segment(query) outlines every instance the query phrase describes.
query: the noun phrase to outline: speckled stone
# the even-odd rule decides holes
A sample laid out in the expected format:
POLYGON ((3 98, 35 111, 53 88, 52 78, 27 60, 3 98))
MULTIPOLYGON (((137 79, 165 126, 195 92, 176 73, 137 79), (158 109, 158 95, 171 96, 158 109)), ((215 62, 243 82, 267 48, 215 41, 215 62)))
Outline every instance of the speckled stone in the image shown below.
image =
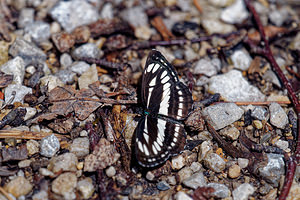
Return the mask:
POLYGON ((187 187, 194 189, 198 188, 199 187, 203 187, 207 185, 206 180, 202 172, 198 172, 194 174, 187 178, 183 180, 183 184, 187 187))
POLYGON ((74 154, 79 158, 82 158, 89 154, 89 139, 86 137, 83 137, 79 138, 75 138, 70 146, 70 152, 74 154))
POLYGON ((91 197, 95 190, 95 188, 93 184, 93 182, 91 178, 88 177, 83 179, 79 181, 78 180, 77 186, 78 187, 76 187, 80 194, 82 199, 89 199, 91 197))
POLYGON ((50 157, 54 156, 57 151, 59 150, 60 146, 60 144, 58 139, 53 133, 52 135, 45 137, 41 140, 40 146, 41 152, 40 150, 40 154, 46 157, 50 157))
POLYGON ((54 173, 64 172, 67 171, 71 171, 76 172, 77 170, 77 168, 78 160, 75 154, 71 153, 64 153, 64 154, 54 157, 50 160, 50 162, 47 167, 50 170, 54 173))
POLYGON ((172 158, 171 164, 172 162, 172 167, 174 170, 178 170, 184 167, 185 166, 185 162, 183 157, 182 155, 178 155, 178 156, 172 158))
POLYGON ((74 199, 76 198, 75 189, 77 185, 77 178, 75 174, 70 172, 68 172, 60 175, 53 181, 51 187, 53 192, 64 197, 66 199, 74 199))
POLYGON ((240 166, 235 164, 235 165, 230 166, 230 168, 228 170, 228 176, 231 178, 236 178, 240 176, 241 169, 240 166))
POLYGON ((288 122, 288 118, 283 108, 277 103, 271 103, 269 107, 270 113, 270 120, 271 124, 277 127, 282 129, 285 128, 285 127, 288 122))
POLYGON ((38 142, 35 140, 29 140, 26 142, 26 146, 28 153, 29 157, 30 156, 34 154, 39 152, 39 142, 38 142))
POLYGON ((22 176, 18 176, 5 185, 4 188, 7 192, 11 193, 12 195, 16 197, 20 197, 20 196, 28 194, 32 189, 33 187, 31 183, 24 177, 22 176))
POLYGON ((225 163, 226 165, 225 161, 217 154, 215 153, 211 153, 207 155, 204 159, 204 163, 209 169, 213 170, 213 171, 218 173, 223 171, 225 168, 225 163))
POLYGON ((253 194, 255 192, 255 188, 250 184, 248 183, 244 183, 239 186, 232 192, 233 200, 248 200, 249 196, 253 194))
POLYGON ((208 186, 206 187, 210 187, 214 188, 215 191, 211 194, 214 194, 212 195, 218 198, 223 198, 221 199, 229 197, 231 193, 228 187, 223 184, 217 183, 210 183, 206 185, 208 186))

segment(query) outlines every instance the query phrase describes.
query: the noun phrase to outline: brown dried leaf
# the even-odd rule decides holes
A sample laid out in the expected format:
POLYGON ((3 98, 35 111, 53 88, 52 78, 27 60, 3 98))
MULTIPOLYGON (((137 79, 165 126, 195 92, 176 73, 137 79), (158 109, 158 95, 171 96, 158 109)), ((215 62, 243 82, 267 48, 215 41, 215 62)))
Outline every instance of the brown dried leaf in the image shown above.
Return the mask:
POLYGON ((1 72, 0 77, 0 88, 3 88, 8 86, 13 80, 13 75, 3 74, 1 72))
POLYGON ((108 141, 104 138, 101 138, 97 145, 96 145, 92 154, 88 155, 85 159, 84 171, 87 171, 92 172, 97 170, 98 169, 103 169, 113 164, 119 159, 120 155, 115 149, 113 145, 108 141))
POLYGON ((73 126, 75 122, 74 118, 72 117, 73 118, 62 119, 58 119, 48 125, 50 128, 59 133, 65 134, 71 132, 73 128, 73 126))
POLYGON ((22 146, 18 148, 19 147, 15 147, 3 148, 2 151, 2 161, 4 162, 12 160, 23 160, 27 159, 28 155, 28 154, 27 150, 26 145, 22 145, 22 146))
MULTIPOLYGON (((271 39, 277 36, 285 33, 289 30, 283 27, 269 26, 265 26, 264 29, 265 33, 267 38, 271 39)), ((260 42, 261 39, 260 34, 258 31, 256 31, 252 33, 248 33, 248 37, 253 41, 257 43, 260 42)))
POLYGON ((210 199, 213 195, 211 194, 215 191, 214 188, 210 187, 198 187, 194 192, 192 197, 193 197, 194 200, 205 200, 210 199))
POLYGON ((248 74, 250 74, 259 73, 260 71, 260 64, 261 60, 260 57, 256 56, 251 63, 249 68, 248 69, 248 74))
POLYGON ((194 110, 191 114, 190 114, 188 118, 185 122, 185 125, 191 129, 189 130, 196 131, 203 131, 204 129, 205 122, 201 113, 201 110, 199 109, 194 110))
POLYGON ((106 48, 110 51, 118 50, 121 49, 125 48, 130 45, 130 40, 123 35, 119 34, 115 35, 114 35, 110 37, 109 37, 105 43, 106 48))
POLYGON ((70 48, 74 46, 75 42, 75 36, 66 32, 62 32, 60 33, 56 33, 51 36, 52 40, 57 48, 60 52, 67 52, 70 48))

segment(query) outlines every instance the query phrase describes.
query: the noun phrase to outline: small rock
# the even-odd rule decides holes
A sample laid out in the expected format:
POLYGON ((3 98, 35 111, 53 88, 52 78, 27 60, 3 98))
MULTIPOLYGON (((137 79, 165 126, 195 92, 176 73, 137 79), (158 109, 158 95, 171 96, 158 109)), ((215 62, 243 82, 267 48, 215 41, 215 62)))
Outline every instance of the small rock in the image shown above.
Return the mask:
POLYGON ((164 47, 160 46, 157 46, 156 49, 158 51, 162 53, 162 54, 167 60, 168 61, 171 63, 174 61, 175 57, 173 53, 174 52, 172 52, 168 49, 164 47))
POLYGON ((65 30, 70 33, 71 32, 77 27, 95 22, 99 17, 96 7, 92 6, 92 5, 85 1, 78 0, 74 0, 72 1, 60 1, 50 10, 50 14, 54 19, 58 21, 65 30))
POLYGON ((97 81, 98 81, 98 75, 96 67, 96 65, 92 65, 91 67, 80 76, 78 80, 78 84, 80 89, 84 89, 82 88, 88 89, 88 86, 93 83, 97 81))
POLYGON ((60 57, 60 64, 63 69, 65 69, 72 65, 73 61, 72 60, 72 56, 71 58, 70 54, 66 53, 63 53, 60 57))
POLYGON ((76 187, 80 194, 83 199, 89 199, 91 197, 95 190, 95 188, 93 184, 93 182, 91 178, 88 177, 83 179, 79 181, 78 180, 77 186, 78 187, 76 187))
POLYGON ((53 192, 64 197, 66 199, 75 199, 76 197, 75 190, 77 183, 77 178, 75 174, 70 172, 66 172, 68 173, 64 173, 57 177, 52 183, 51 187, 53 192))
POLYGON ((13 83, 17 84, 22 85, 25 73, 25 65, 24 60, 20 57, 18 56, 10 60, 4 64, 0 67, 1 71, 5 73, 5 74, 9 74, 13 75, 13 83))
POLYGON ((49 75, 42 77, 40 80, 40 87, 47 86, 48 90, 49 93, 50 91, 58 86, 64 86, 64 83, 57 77, 53 75, 49 75))
POLYGON ((170 187, 168 183, 164 181, 161 181, 157 183, 157 189, 161 191, 165 191, 170 189, 170 187))
POLYGON ((247 51, 243 50, 236 50, 230 57, 232 61, 235 68, 238 69, 245 71, 246 70, 249 68, 252 61, 252 59, 247 51))
POLYGON ((278 78, 276 74, 271 70, 267 70, 263 75, 262 77, 265 81, 273 83, 274 85, 280 88, 282 87, 281 83, 278 78))
POLYGON ((241 72, 236 70, 232 70, 228 72, 228 73, 211 77, 209 82, 209 86, 208 90, 213 93, 220 93, 223 98, 228 101, 264 101, 265 97, 265 95, 260 92, 257 88, 249 84, 243 77, 241 72))
POLYGON ((54 157, 51 158, 50 162, 47 167, 49 171, 50 170, 56 174, 56 173, 69 171, 72 172, 76 172, 77 170, 78 159, 77 158, 75 154, 71 153, 64 153, 64 154, 54 157))
POLYGON ((212 193, 213 195, 214 196, 218 198, 222 198, 223 199, 229 197, 231 193, 228 187, 223 184, 215 183, 210 183, 206 186, 209 187, 215 188, 213 189, 216 190, 212 193))
POLYGON ((72 57, 77 60, 81 60, 83 58, 91 58, 98 59, 102 57, 103 53, 96 45, 97 44, 90 43, 86 43, 75 49, 72 53, 72 57))
POLYGON ((221 67, 221 63, 219 59, 217 58, 210 59, 208 58, 202 58, 204 59, 200 59, 196 64, 194 68, 194 74, 203 74, 209 77, 210 77, 217 74, 221 67))
POLYGON ((80 138, 75 138, 70 146, 70 152, 75 154, 78 158, 82 158, 89 154, 89 139, 87 137, 84 137, 80 138))
POLYGON ((155 177, 155 175, 150 171, 149 170, 146 174, 146 179, 150 181, 153 181, 155 177))
POLYGON ((31 183, 24 177, 22 176, 18 176, 12 180, 4 186, 5 191, 6 191, 12 194, 13 196, 18 198, 19 197, 23 195, 27 195, 32 189, 33 187, 31 183))
POLYGON ((28 121, 27 120, 32 118, 37 112, 37 109, 32 107, 27 107, 25 108, 26 110, 26 115, 24 117, 24 121, 28 121))
POLYGON ((186 179, 190 177, 191 175, 192 177, 193 172, 191 168, 187 167, 186 167, 182 169, 178 172, 179 182, 181 182, 186 179))
POLYGON ((26 94, 32 94, 32 89, 28 87, 18 84, 9 84, 5 89, 4 95, 5 97, 5 101, 6 103, 10 102, 12 105, 15 102, 19 102, 23 103, 23 100, 26 94))
POLYGON ((252 108, 251 115, 254 118, 262 121, 263 120, 268 120, 269 116, 269 113, 267 109, 263 107, 259 106, 255 106, 253 110, 252 108))
POLYGON ((232 192, 233 200, 247 200, 249 199, 247 198, 255 192, 255 188, 250 184, 248 183, 244 183, 239 186, 232 192))
POLYGON ((125 10, 121 12, 120 17, 121 15, 122 19, 126 21, 134 27, 145 26, 149 25, 148 24, 148 18, 144 10, 144 8, 137 6, 136 7, 132 7, 125 10))
POLYGON ((288 7, 284 6, 280 8, 276 8, 274 5, 274 7, 272 6, 273 8, 271 12, 269 12, 269 18, 270 20, 275 26, 280 27, 281 27, 286 20, 288 20, 289 16, 289 12, 288 7))
POLYGON ((172 158, 172 162, 171 160, 172 165, 172 169, 177 170, 178 170, 184 167, 185 166, 185 162, 183 157, 182 155, 178 155, 178 156, 172 158))
POLYGON ((184 56, 186 61, 188 62, 193 61, 197 59, 199 59, 199 55, 194 51, 194 49, 188 46, 185 46, 184 56))
POLYGON ((235 30, 235 27, 233 25, 227 24, 224 23, 217 19, 209 18, 204 18, 201 22, 203 27, 208 34, 210 35, 216 33, 224 34, 229 33, 235 30))
POLYGON ((19 28, 23 28, 28 24, 33 22, 34 20, 34 9, 32 8, 23 8, 20 12, 19 19, 18 17, 18 21, 17 23, 19 28))
POLYGON ((288 118, 283 108, 277 103, 272 103, 269 105, 270 115, 270 120, 271 124, 279 128, 284 129, 288 122, 288 118))
POLYGON ((253 120, 253 124, 256 129, 262 129, 263 127, 263 125, 261 121, 259 120, 253 120))
POLYGON ((57 77, 65 84, 70 84, 74 82, 76 75, 75 73, 68 69, 61 69, 63 70, 59 70, 55 75, 57 77))
POLYGON ((284 175, 285 171, 285 167, 284 169, 285 164, 283 160, 283 155, 275 154, 267 154, 268 160, 268 162, 266 166, 258 168, 259 172, 259 173, 267 182, 271 183, 274 187, 278 187, 280 180, 281 176, 284 175))
POLYGON ((207 167, 215 172, 219 173, 223 171, 225 168, 225 163, 226 165, 225 161, 217 154, 215 153, 211 153, 207 155, 204 159, 204 163, 207 167))
POLYGON ((46 56, 44 52, 33 44, 21 38, 17 37, 16 39, 9 49, 9 54, 13 56, 14 57, 19 56, 24 59, 25 66, 27 66, 31 64, 39 64, 45 62, 47 57, 46 56))
POLYGON ((240 176, 240 172, 241 170, 240 166, 235 164, 236 165, 232 165, 229 169, 228 172, 228 176, 231 178, 236 178, 240 176))
POLYGON ((241 23, 246 19, 248 18, 249 14, 246 9, 246 7, 243 0, 236 0, 235 3, 230 6, 229 6, 222 11, 221 15, 221 19, 225 22, 232 24, 241 23))
POLYGON ((193 162, 190 167, 194 173, 199 171, 202 167, 202 165, 198 162, 193 162))
POLYGON ((75 37, 75 42, 78 43, 87 43, 91 35, 90 29, 86 26, 79 26, 81 27, 77 27, 72 33, 75 37))
POLYGON ((286 152, 290 152, 291 150, 289 148, 289 142, 284 140, 279 139, 279 140, 275 142, 275 145, 280 148, 286 152))
POLYGON ((176 185, 177 181, 176 182, 176 177, 174 176, 168 176, 167 179, 167 183, 168 183, 173 186, 176 185))
POLYGON ((205 178, 202 172, 198 172, 194 174, 186 179, 183 180, 183 184, 187 187, 194 189, 195 189, 199 187, 203 187, 207 185, 206 179, 205 178))
POLYGON ((213 149, 211 141, 204 141, 200 146, 198 157, 198 160, 199 162, 203 160, 206 156, 207 155, 212 152, 213 149))
POLYGON ((152 31, 150 27, 148 26, 138 26, 140 27, 136 27, 134 31, 134 34, 137 38, 145 40, 149 40, 151 37, 152 31))
POLYGON ((43 190, 39 191, 38 193, 36 193, 32 196, 32 200, 47 200, 48 198, 48 191, 43 190))
POLYGON ((60 146, 60 144, 58 139, 54 134, 50 134, 52 135, 45 137, 41 140, 40 149, 41 149, 40 154, 46 157, 50 157, 54 156, 57 151, 59 150, 60 146))
POLYGON ((185 193, 181 191, 180 191, 178 192, 177 192, 175 196, 174 195, 175 200, 194 200, 192 198, 185 193))
POLYGON ((37 43, 40 43, 46 41, 50 38, 50 26, 48 23, 41 21, 34 21, 36 22, 28 23, 25 27, 24 32, 29 34, 33 40, 34 41, 37 43))
POLYGON ((55 174, 51 171, 45 168, 39 168, 39 173, 44 176, 51 177, 55 177, 55 174))
POLYGON ((235 104, 233 103, 220 103, 218 104, 206 107, 203 111, 203 115, 207 117, 207 119, 213 127, 217 130, 218 130, 227 126, 240 119, 242 116, 244 112, 244 111, 235 104))
POLYGON ((80 75, 81 75, 85 72, 90 68, 90 65, 83 61, 77 61, 79 62, 74 62, 70 67, 71 70, 76 73, 80 75))
POLYGON ((35 140, 29 140, 26 142, 26 146, 28 153, 29 156, 35 155, 34 154, 39 152, 39 143, 35 140))
POLYGON ((115 176, 116 172, 116 169, 112 166, 109 167, 105 170, 106 174, 108 177, 112 177, 115 176))
POLYGON ((237 140, 240 134, 240 132, 237 128, 233 126, 231 127, 232 126, 229 126, 225 127, 226 128, 220 130, 219 133, 219 134, 224 136, 232 140, 237 140))
POLYGON ((249 160, 244 158, 238 158, 238 164, 242 169, 247 167, 249 162, 249 160))
POLYGON ((27 160, 23 160, 18 163, 18 167, 21 168, 25 168, 30 166, 31 162, 31 160, 25 159, 27 160))
POLYGON ((60 33, 56 33, 51 36, 52 40, 54 43, 57 49, 61 52, 66 52, 75 45, 75 36, 71 34, 64 32, 58 32, 60 33))
POLYGON ((113 9, 113 5, 110 3, 105 3, 103 6, 100 14, 101 18, 108 19, 113 19, 114 15, 113 9))

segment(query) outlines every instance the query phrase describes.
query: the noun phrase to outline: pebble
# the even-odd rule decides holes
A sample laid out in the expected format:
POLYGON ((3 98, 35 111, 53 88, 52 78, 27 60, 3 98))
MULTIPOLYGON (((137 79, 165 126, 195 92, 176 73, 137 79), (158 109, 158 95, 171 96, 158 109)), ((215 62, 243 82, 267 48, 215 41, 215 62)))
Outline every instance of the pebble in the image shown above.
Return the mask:
POLYGON ((33 22, 34 20, 34 9, 32 8, 23 8, 20 12, 20 13, 17 23, 19 28, 23 28, 28 24, 33 22))
POLYGON ((73 63, 70 67, 71 70, 77 74, 81 75, 90 68, 90 65, 87 63, 83 61, 77 61, 73 63))
POLYGON ((243 71, 247 70, 249 68, 252 61, 252 59, 247 51, 243 50, 236 50, 230 57, 232 61, 235 68, 243 71))
POLYGON ((71 32, 77 27, 95 22, 99 17, 97 9, 86 1, 78 0, 75 0, 71 1, 60 1, 51 9, 49 13, 50 13, 51 17, 58 21, 65 30, 70 33, 71 32))
POLYGON ((249 160, 245 158, 238 158, 238 166, 239 164, 240 168, 242 168, 242 169, 247 167, 249 163, 249 160))
POLYGON ((98 73, 96 67, 96 66, 94 63, 90 68, 81 75, 78 80, 78 84, 80 89, 84 89, 82 88, 88 89, 88 85, 93 83, 97 81, 98 81, 98 73))
POLYGON ((40 150, 41 148, 40 154, 46 157, 50 157, 54 156, 56 152, 60 149, 60 144, 58 138, 53 134, 49 135, 51 136, 47 136, 42 139, 40 145, 40 150))
POLYGON ((73 62, 71 55, 67 53, 63 53, 60 57, 60 64, 63 69, 65 69, 71 66, 73 62))
POLYGON ((224 22, 232 24, 239 24, 243 22, 244 20, 248 18, 249 14, 247 11, 246 7, 243 1, 244 0, 236 0, 235 3, 229 6, 223 10, 220 17, 224 22))
POLYGON ((281 83, 278 78, 276 74, 271 70, 267 70, 263 75, 262 77, 265 81, 273 83, 274 85, 280 88, 282 87, 281 83))
POLYGON ((207 185, 206 179, 205 178, 202 172, 198 172, 196 173, 195 173, 186 179, 183 180, 183 185, 185 185, 185 186, 193 189, 197 189, 199 187, 203 187, 207 185))
POLYGON ((50 26, 50 33, 53 34, 61 32, 61 27, 59 23, 55 21, 51 23, 50 26))
POLYGON ((55 177, 55 174, 51 171, 45 168, 39 168, 39 173, 44 176, 51 177, 55 177))
POLYGON ((284 24, 283 23, 289 19, 289 11, 287 7, 286 6, 280 7, 282 8, 278 8, 274 5, 271 6, 272 11, 270 11, 268 15, 270 20, 275 26, 280 27, 284 24))
POLYGON ((115 167, 111 166, 109 167, 105 170, 105 172, 108 177, 112 177, 115 176, 116 172, 116 171, 115 167))
POLYGON ((53 192, 64 197, 66 199, 75 199, 76 197, 75 190, 77 183, 77 178, 75 174, 70 172, 66 172, 68 173, 64 173, 57 177, 52 183, 51 187, 53 192))
POLYGON ((210 77, 217 74, 221 67, 221 61, 217 58, 210 59, 208 58, 202 58, 204 59, 200 59, 196 64, 194 68, 194 74, 203 74, 209 77, 210 77))
POLYGON ((19 84, 9 84, 5 89, 4 95, 5 97, 5 101, 6 103, 10 102, 12 105, 15 102, 19 102, 23 103, 23 100, 26 94, 32 94, 32 88, 27 87, 19 84), (12 98, 12 102, 11 100, 12 98))
POLYGON ((198 162, 193 162, 190 167, 194 173, 199 171, 202 167, 202 165, 198 162))
POLYGON ((38 193, 36 193, 32 196, 32 200, 48 200, 48 192, 44 190, 39 191, 38 193))
POLYGON ((37 109, 33 107, 28 107, 24 108, 26 109, 26 115, 24 117, 24 121, 26 121, 30 119, 37 113, 37 109))
POLYGON ((224 136, 232 140, 237 140, 240 134, 240 132, 236 127, 232 126, 229 126, 225 127, 226 128, 220 130, 219 133, 219 134, 224 136))
POLYGON ((146 179, 150 181, 153 181, 155 177, 155 175, 150 171, 149 170, 146 174, 146 179))
POLYGON ((213 149, 211 141, 205 141, 201 143, 198 155, 198 160, 199 162, 203 160, 206 156, 207 154, 211 153, 213 149))
POLYGON ((43 77, 40 80, 40 87, 44 87, 47 86, 48 90, 49 93, 50 91, 58 86, 64 86, 64 83, 57 77, 53 75, 47 75, 43 77))
POLYGON ((24 31, 26 33, 30 35, 33 41, 37 42, 35 43, 40 43, 46 41, 50 38, 50 26, 48 23, 40 21, 34 21, 36 22, 29 23, 25 26, 24 31))
POLYGON ((221 129, 227 126, 240 119, 243 115, 244 111, 235 104, 233 103, 221 103, 207 107, 203 110, 203 114, 214 128, 217 130, 221 129))
POLYGON ((291 45, 289 45, 291 49, 295 50, 300 49, 300 31, 294 38, 290 44, 291 45))
POLYGON ((5 73, 5 74, 9 74, 13 75, 13 83, 17 84, 22 85, 25 73, 25 65, 24 60, 20 57, 18 56, 10 60, 4 64, 0 66, 1 71, 5 73))
POLYGON ((103 53, 96 45, 97 44, 90 43, 86 43, 76 48, 72 53, 72 57, 77 60, 79 60, 83 58, 91 58, 98 59, 102 57, 103 53))
POLYGON ((186 179, 192 176, 193 172, 191 168, 187 167, 186 167, 182 169, 178 172, 179 182, 181 182, 186 179))
POLYGON ((88 155, 89 153, 89 141, 88 137, 81 137, 79 138, 75 138, 70 146, 70 152, 74 154, 79 158, 82 158, 88 155))
POLYGON ((214 153, 211 153, 207 155, 204 159, 204 163, 207 167, 215 172, 219 173, 223 171, 225 168, 226 163, 225 162, 218 154, 214 153))
POLYGON ((19 56, 23 58, 25 65, 26 66, 32 64, 39 64, 45 62, 46 58, 46 54, 40 49, 33 44, 19 37, 16 38, 16 39, 9 49, 9 54, 14 57, 19 56))
POLYGON ((168 181, 166 182, 173 186, 176 185, 177 181, 176 182, 176 177, 174 176, 168 176, 166 180, 168 181))
POLYGON ((261 106, 255 106, 253 110, 252 108, 251 115, 253 118, 263 121, 261 120, 266 120, 266 122, 269 118, 269 113, 267 109, 261 106))
POLYGON ((161 181, 156 184, 158 185, 156 185, 158 190, 163 191, 169 190, 170 188, 169 184, 165 181, 161 181))
POLYGON ((224 34, 233 32, 235 29, 234 25, 226 24, 222 22, 217 19, 209 18, 204 18, 201 22, 203 27, 208 34, 210 35, 216 33, 224 34))
POLYGON ((280 148, 286 152, 290 152, 289 146, 289 142, 284 140, 279 139, 279 141, 278 139, 275 143, 276 146, 280 148))
POLYGON ((221 75, 217 75, 210 78, 208 90, 213 93, 220 93, 223 98, 227 101, 264 101, 265 97, 265 95, 260 92, 257 88, 249 84, 247 80, 243 77, 241 72, 237 70, 232 70, 227 73, 221 75))
POLYGON ((35 140, 29 140, 26 142, 26 146, 27 150, 29 156, 31 156, 39 152, 39 142, 38 142, 35 140))
POLYGON ((121 18, 126 21, 131 25, 134 27, 145 26, 149 25, 148 24, 148 18, 144 10, 145 9, 139 6, 135 6, 137 7, 132 7, 125 10, 120 13, 121 18))
POLYGON ((152 29, 148 26, 138 26, 140 27, 136 27, 134 31, 134 34, 137 38, 145 40, 149 40, 151 37, 152 33, 152 29))
POLYGON ((199 59, 199 55, 194 51, 194 49, 188 46, 185 46, 184 56, 186 61, 188 62, 192 61, 191 62, 195 60, 199 59))
POLYGON ((178 170, 184 167, 185 165, 185 161, 182 155, 178 155, 178 156, 172 158, 171 165, 172 163, 172 169, 177 170, 178 170))
POLYGON ((217 7, 226 7, 231 5, 234 1, 230 0, 211 0, 207 2, 210 2, 208 3, 217 7))
POLYGON ((30 166, 31 162, 31 160, 25 159, 27 160, 23 160, 18 163, 18 167, 21 168, 25 168, 30 166))
POLYGON ((89 199, 91 197, 95 190, 95 188, 93 184, 93 182, 91 178, 88 177, 83 179, 79 181, 78 180, 77 186, 76 188, 78 192, 79 192, 82 199, 89 199))
POLYGON ((75 45, 75 36, 71 34, 64 32, 60 32, 58 33, 52 34, 51 38, 57 49, 61 52, 66 52, 75 45))
POLYGON ((84 43, 88 42, 89 38, 90 40, 91 33, 89 28, 87 27, 89 26, 79 26, 81 27, 77 27, 72 33, 75 37, 75 42, 78 43, 84 43))
POLYGON ((249 196, 253 194, 255 192, 255 188, 250 184, 248 183, 244 183, 239 186, 232 192, 233 200, 248 200, 249 196))
POLYGON ((78 160, 75 154, 71 153, 65 153, 58 156, 52 157, 47 167, 47 169, 52 171, 53 173, 66 172, 66 171, 75 172, 77 171, 77 168, 78 160))
POLYGON ((263 125, 261 121, 259 120, 253 120, 253 124, 256 129, 262 129, 263 127, 263 125))
POLYGON ((32 189, 33 187, 31 183, 24 177, 22 176, 18 176, 12 180, 4 186, 5 191, 6 191, 12 194, 13 196, 18 198, 19 197, 23 195, 27 195, 32 189))
POLYGON ((211 194, 214 194, 212 195, 218 198, 222 198, 223 199, 229 197, 231 193, 228 187, 223 184, 217 183, 210 183, 206 185, 208 186, 206 187, 210 187, 214 188, 215 191, 211 194))
POLYGON ((108 19, 113 19, 114 15, 113 9, 113 5, 110 3, 105 3, 103 6, 100 14, 101 18, 108 19))
POLYGON ((77 74, 68 69, 61 69, 63 70, 59 70, 55 75, 57 77, 65 84, 70 84, 74 82, 76 75, 77 74))
POLYGON ((288 118, 284 110, 279 104, 274 102, 269 105, 270 115, 270 123, 278 128, 284 129, 288 122, 288 118))
POLYGON ((180 191, 176 193, 174 197, 175 199, 176 200, 193 200, 193 198, 192 198, 185 193, 181 191, 180 191))
POLYGON ((240 166, 235 164, 235 165, 230 166, 228 170, 228 176, 231 178, 236 178, 240 176, 241 168, 240 166))
POLYGON ((281 176, 284 175, 285 171, 285 167, 284 169, 285 164, 283 159, 283 155, 275 154, 270 154, 272 153, 268 154, 267 153, 268 161, 268 162, 266 166, 258 168, 259 172, 259 173, 267 182, 272 184, 274 187, 278 187, 280 180, 281 176))

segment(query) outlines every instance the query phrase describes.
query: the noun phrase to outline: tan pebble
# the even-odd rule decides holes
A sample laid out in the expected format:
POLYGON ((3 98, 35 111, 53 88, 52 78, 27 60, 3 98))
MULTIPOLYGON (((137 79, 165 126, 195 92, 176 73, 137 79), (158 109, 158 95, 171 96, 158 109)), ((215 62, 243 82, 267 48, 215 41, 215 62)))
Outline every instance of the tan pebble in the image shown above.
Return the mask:
POLYGON ((240 176, 240 172, 241 170, 240 166, 235 164, 236 165, 232 165, 229 169, 228 174, 230 178, 236 178, 240 176))

